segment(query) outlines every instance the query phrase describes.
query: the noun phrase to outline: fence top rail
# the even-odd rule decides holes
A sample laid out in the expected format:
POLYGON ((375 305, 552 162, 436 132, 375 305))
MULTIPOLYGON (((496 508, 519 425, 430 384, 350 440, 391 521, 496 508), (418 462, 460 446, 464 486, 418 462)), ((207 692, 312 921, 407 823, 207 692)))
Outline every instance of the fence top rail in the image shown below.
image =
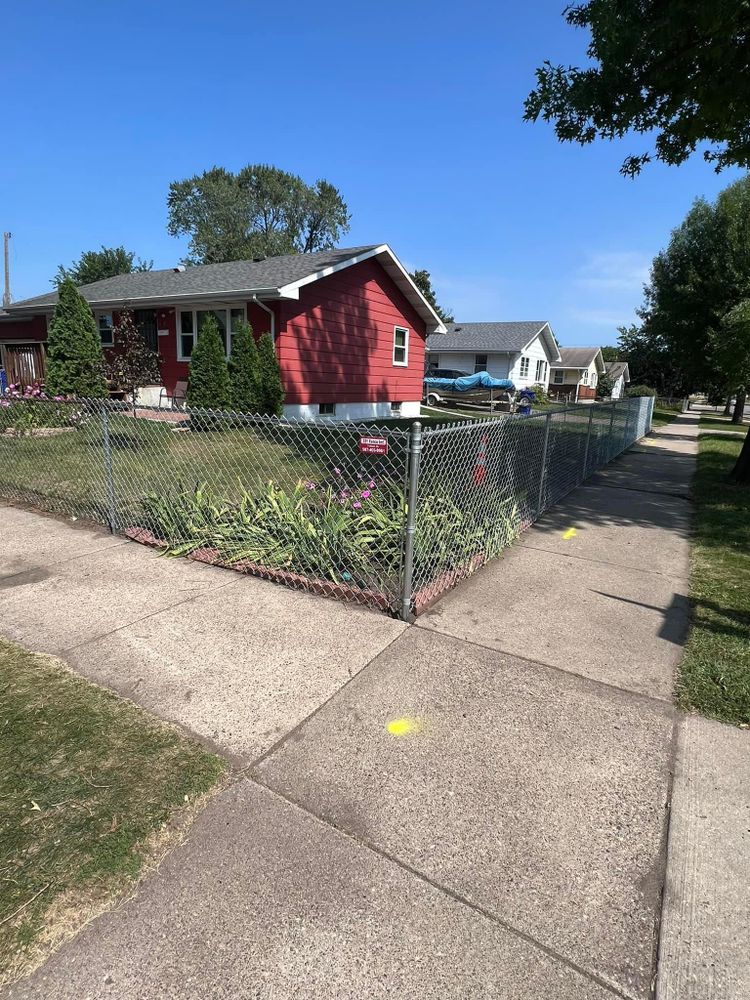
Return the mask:
POLYGON ((627 397, 627 398, 591 404, 580 404, 564 407, 539 410, 530 414, 510 413, 503 413, 478 419, 470 419, 432 426, 423 427, 424 436, 439 436, 464 432, 468 429, 486 428, 487 424, 503 425, 510 421, 544 420, 548 417, 553 419, 571 413, 588 420, 591 411, 598 412, 629 408, 637 403, 641 397, 627 397))

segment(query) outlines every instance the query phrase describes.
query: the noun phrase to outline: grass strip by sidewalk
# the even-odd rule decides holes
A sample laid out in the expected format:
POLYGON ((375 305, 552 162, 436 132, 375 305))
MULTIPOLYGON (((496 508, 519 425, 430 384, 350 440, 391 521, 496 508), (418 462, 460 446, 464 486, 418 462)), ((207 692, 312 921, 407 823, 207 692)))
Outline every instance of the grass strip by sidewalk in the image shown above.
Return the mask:
POLYGON ((157 721, 133 705, 78 677, 53 658, 32 653, 0 638, 0 984, 16 979, 103 908, 173 843, 196 811, 196 801, 217 784, 226 763, 170 726, 157 721))
POLYGON ((725 418, 709 416, 702 414, 699 421, 699 428, 701 432, 709 430, 721 430, 743 434, 747 433, 748 425, 746 424, 739 425, 733 424, 729 418, 725 418))
POLYGON ((656 407, 653 412, 652 420, 652 424, 654 427, 663 426, 677 420, 681 411, 660 408, 656 407))
POLYGON ((693 490, 696 512, 691 574, 692 626, 681 667, 677 693, 680 706, 729 723, 750 724, 750 487, 733 483, 727 477, 742 447, 742 438, 735 439, 708 433, 700 435, 697 471, 693 490))

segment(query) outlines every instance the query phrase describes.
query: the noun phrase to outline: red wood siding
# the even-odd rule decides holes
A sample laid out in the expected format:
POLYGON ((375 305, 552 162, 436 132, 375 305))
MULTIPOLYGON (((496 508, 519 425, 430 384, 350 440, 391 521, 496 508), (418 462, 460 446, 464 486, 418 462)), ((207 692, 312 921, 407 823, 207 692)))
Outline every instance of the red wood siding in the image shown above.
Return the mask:
POLYGON ((13 341, 44 342, 47 338, 47 324, 45 315, 39 315, 26 319, 4 319, 0 321, 0 341, 13 341))
POLYGON ((369 259, 301 288, 299 301, 281 303, 281 314, 277 332, 277 348, 288 404, 421 400, 426 329, 425 324, 386 272, 374 261, 369 259), (408 367, 394 366, 392 361, 394 325, 409 328, 408 367))

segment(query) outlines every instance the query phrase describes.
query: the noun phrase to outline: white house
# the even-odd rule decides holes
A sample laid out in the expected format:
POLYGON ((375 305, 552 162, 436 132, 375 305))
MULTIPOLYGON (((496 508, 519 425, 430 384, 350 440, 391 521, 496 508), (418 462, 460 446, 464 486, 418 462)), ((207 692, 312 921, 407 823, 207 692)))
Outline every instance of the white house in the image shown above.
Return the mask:
POLYGON ((561 348, 559 362, 551 368, 550 393, 556 397, 565 398, 575 401, 596 399, 599 376, 605 372, 605 365, 600 348, 596 347, 587 348, 561 348))
POLYGON ((611 396, 612 399, 618 399, 624 396, 626 387, 630 380, 629 366, 627 362, 617 361, 613 362, 605 362, 605 369, 607 376, 613 380, 613 386, 611 396))
POLYGON ((518 389, 538 384, 548 388, 551 365, 560 361, 560 350, 549 323, 541 320, 527 322, 446 323, 447 333, 430 335, 427 340, 427 371, 450 369, 470 374, 485 370, 495 378, 510 379, 518 389))

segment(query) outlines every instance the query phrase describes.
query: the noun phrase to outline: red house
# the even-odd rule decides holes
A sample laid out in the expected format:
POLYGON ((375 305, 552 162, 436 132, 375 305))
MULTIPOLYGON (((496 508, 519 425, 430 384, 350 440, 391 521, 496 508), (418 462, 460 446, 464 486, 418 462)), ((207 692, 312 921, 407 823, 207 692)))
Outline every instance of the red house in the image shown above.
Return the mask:
MULTIPOLYGON (((421 399, 426 335, 446 328, 390 248, 384 244, 357 248, 126 274, 86 285, 78 289, 93 309, 105 351, 117 349, 115 328, 119 311, 130 308, 146 339, 159 354, 163 386, 172 391, 178 381, 188 380, 191 351, 205 315, 210 312, 216 317, 229 357, 233 332, 239 321, 247 318, 257 336, 268 330, 273 335, 286 392, 285 415, 305 419, 323 416, 345 419, 383 418, 394 413, 418 416, 421 399)), ((56 291, 14 303, 0 313, 0 350, 9 382, 25 382, 43 378, 46 332, 57 300, 56 291)), ((161 386, 146 387, 139 397, 143 403, 157 403, 161 386)))

